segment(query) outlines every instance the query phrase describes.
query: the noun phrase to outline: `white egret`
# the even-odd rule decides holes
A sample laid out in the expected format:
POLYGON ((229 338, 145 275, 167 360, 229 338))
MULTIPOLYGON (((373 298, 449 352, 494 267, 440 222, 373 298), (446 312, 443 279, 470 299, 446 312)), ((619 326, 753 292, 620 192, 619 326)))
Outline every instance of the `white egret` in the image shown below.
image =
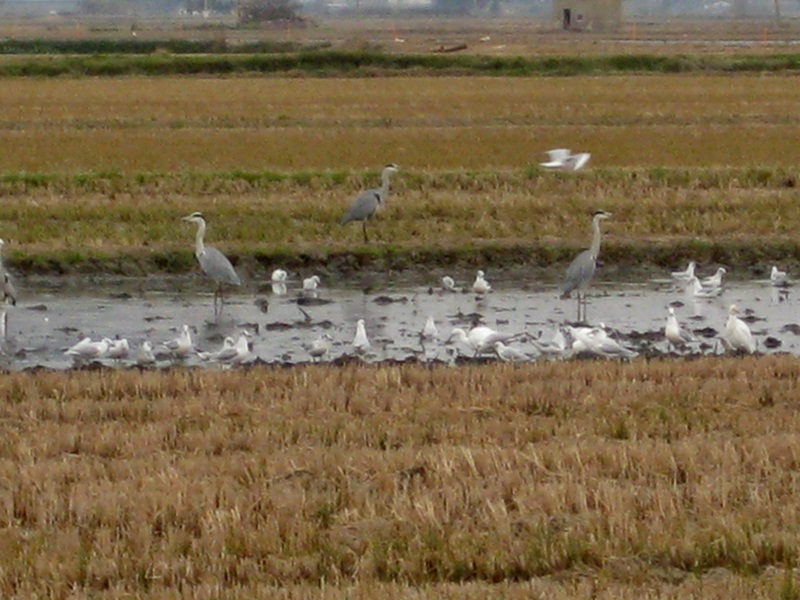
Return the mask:
POLYGON ((275 269, 271 275, 271 282, 285 282, 288 278, 288 274, 286 270, 282 269, 275 269))
POLYGON ((735 304, 731 304, 729 308, 729 314, 725 328, 725 340, 733 351, 752 353, 756 351, 756 344, 750 329, 748 325, 742 320, 738 318, 739 310, 735 304))
POLYGON ((430 314, 427 318, 421 334, 422 340, 434 340, 438 339, 439 333, 435 323, 434 317, 430 314))
POLYGON ((452 277, 448 276, 443 276, 441 279, 442 288, 446 291, 454 292, 457 291, 456 288, 455 283, 452 277))
POLYGON ((492 289, 490 284, 485 280, 485 274, 483 270, 477 270, 476 278, 472 286, 472 290, 477 294, 482 295, 489 293, 492 289))
POLYGON ((788 274, 784 271, 779 270, 778 267, 773 265, 771 270, 770 279, 772 285, 777 286, 784 286, 788 284, 788 274))
POLYGON ((357 353, 362 353, 366 352, 372 347, 367 336, 364 319, 360 319, 357 321, 356 332, 352 344, 357 353))

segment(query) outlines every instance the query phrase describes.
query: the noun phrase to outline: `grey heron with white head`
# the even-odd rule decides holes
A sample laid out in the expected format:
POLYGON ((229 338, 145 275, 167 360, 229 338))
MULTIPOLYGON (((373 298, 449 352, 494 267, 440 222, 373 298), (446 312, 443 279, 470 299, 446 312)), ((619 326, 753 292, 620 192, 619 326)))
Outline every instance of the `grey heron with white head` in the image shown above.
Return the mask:
POLYGON ((340 221, 341 225, 356 221, 361 221, 365 243, 368 242, 366 227, 367 222, 379 209, 383 207, 388 199, 391 175, 399 170, 397 164, 391 163, 384 168, 382 174, 382 184, 380 188, 367 190, 363 192, 354 200, 349 209, 340 221))
POLYGON ((578 309, 578 321, 581 321, 581 306, 583 306, 583 319, 586 320, 586 306, 585 291, 594 276, 597 258, 599 254, 601 241, 600 222, 611 217, 612 213, 603 210, 599 210, 594 213, 592 222, 593 232, 593 238, 590 248, 582 252, 572 261, 567 270, 562 290, 562 299, 569 298, 573 291, 577 291, 578 309))
POLYGON ((223 285, 237 286, 241 285, 241 281, 228 258, 218 249, 204 245, 204 237, 207 225, 204 216, 199 212, 195 212, 188 216, 182 218, 186 221, 198 224, 195 245, 195 255, 204 273, 218 285, 214 296, 214 302, 215 316, 217 312, 217 299, 220 303, 219 313, 222 309, 223 299, 223 285))

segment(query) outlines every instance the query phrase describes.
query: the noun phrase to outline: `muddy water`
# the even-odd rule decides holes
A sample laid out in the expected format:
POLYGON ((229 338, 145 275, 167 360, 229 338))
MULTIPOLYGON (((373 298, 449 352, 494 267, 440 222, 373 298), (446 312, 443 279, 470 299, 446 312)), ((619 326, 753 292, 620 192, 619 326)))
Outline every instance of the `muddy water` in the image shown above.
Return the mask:
MULTIPOLYGON (((265 362, 298 363, 311 360, 304 346, 326 332, 334 339, 327 361, 354 353, 351 345, 357 320, 363 318, 373 349, 364 359, 370 361, 417 358, 451 362, 472 352, 459 344, 420 344, 419 334, 428 315, 432 315, 444 340, 454 327, 468 328, 476 320, 502 332, 549 338, 557 325, 576 319, 575 301, 559 299, 555 284, 531 285, 523 274, 489 277, 494 290, 482 300, 470 292, 446 293, 428 284, 439 276, 370 277, 345 281, 323 281, 316 299, 302 295, 299 275, 288 282, 285 293, 275 294, 269 285, 251 285, 228 297, 222 316, 215 319, 211 289, 201 278, 101 280, 19 280, 20 300, 16 307, 8 306, 3 365, 14 370, 33 367, 70 368, 74 363, 63 351, 83 337, 127 337, 133 349, 148 339, 161 351, 159 366, 173 364, 161 344, 174 338, 183 323, 190 325, 198 350, 215 351, 221 347, 223 338, 245 327, 252 332, 252 355, 265 362)), ((723 352, 716 340, 723 331, 729 303, 735 303, 747 313, 761 352, 786 352, 800 355, 798 300, 795 289, 779 290, 762 281, 730 281, 720 299, 694 299, 668 279, 640 282, 595 282, 587 319, 592 324, 604 323, 625 346, 649 355, 669 352, 662 333, 668 305, 674 306, 680 319, 704 341, 697 350, 704 353, 723 352)), ((217 364, 192 356, 183 363, 220 368, 217 364)), ((535 355, 534 348, 522 335, 514 346, 535 355)), ((470 285, 473 275, 453 274, 459 284, 470 285)))

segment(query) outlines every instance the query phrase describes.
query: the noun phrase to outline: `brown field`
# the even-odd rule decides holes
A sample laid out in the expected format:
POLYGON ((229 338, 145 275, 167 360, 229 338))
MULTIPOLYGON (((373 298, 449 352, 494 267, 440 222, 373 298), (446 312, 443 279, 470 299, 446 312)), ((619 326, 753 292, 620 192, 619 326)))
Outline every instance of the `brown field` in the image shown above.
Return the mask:
POLYGON ((373 168, 393 160, 407 169, 518 169, 539 162, 547 148, 565 146, 593 151, 595 167, 692 167, 749 166, 790 167, 800 163, 800 151, 793 140, 800 134, 799 95, 794 76, 646 75, 554 78, 420 77, 346 79, 224 78, 18 79, 0 88, 0 171, 66 172, 98 170, 175 172, 179 171, 343 169, 373 168))
POLYGON ((194 588, 193 597, 414 597, 633 597, 645 592, 660 597, 797 598, 797 583, 783 570, 796 564, 800 531, 798 507, 798 363, 791 357, 622 363, 591 362, 454 368, 417 366, 268 369, 239 372, 94 372, 15 374, 0 378, 2 420, 0 522, 2 528, 0 590, 3 597, 173 597, 194 588))
POLYGON ((798 89, 792 76, 649 75, 551 78, 454 78, 409 77, 376 79, 218 78, 15 79, 0 88, 0 171, 42 173, 110 172, 122 177, 89 191, 67 185, 26 190, 4 185, 0 215, 13 257, 50 251, 120 255, 181 248, 189 234, 177 217, 199 209, 213 216, 211 239, 242 256, 288 249, 317 255, 358 245, 358 234, 338 228, 337 220, 357 190, 377 183, 376 171, 389 160, 402 165, 394 187, 393 215, 375 223, 381 242, 402 248, 438 250, 490 244, 508 247, 565 242, 570 245, 585 243, 587 212, 601 206, 618 214, 609 231, 609 249, 620 243, 649 244, 705 239, 720 243, 791 243, 800 223, 793 171, 798 162, 798 89), (524 172, 543 158, 542 151, 558 145, 593 151, 592 169, 575 177, 525 177, 524 172), (224 174, 233 171, 310 172, 309 183, 255 187, 224 174), (637 172, 649 168, 687 169, 684 183, 669 183, 637 172), (757 167, 780 184, 755 189, 746 173, 757 167), (143 171, 165 174, 143 186, 135 182, 143 171), (333 185, 324 173, 346 173, 343 183, 333 185))

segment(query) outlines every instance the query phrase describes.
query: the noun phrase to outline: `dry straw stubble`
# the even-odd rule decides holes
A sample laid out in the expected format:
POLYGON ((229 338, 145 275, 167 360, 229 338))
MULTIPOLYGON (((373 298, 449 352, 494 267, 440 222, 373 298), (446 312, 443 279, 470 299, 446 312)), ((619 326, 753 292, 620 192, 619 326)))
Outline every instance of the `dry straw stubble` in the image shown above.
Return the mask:
POLYGON ((699 585, 713 572, 723 591, 753 584, 766 596, 785 583, 775 572, 796 559, 798 436, 796 405, 799 370, 791 357, 767 357, 748 360, 671 361, 623 365, 598 363, 432 368, 420 366, 270 369, 223 373, 193 371, 11 374, 1 380, 4 443, 0 449, 0 513, 6 569, 0 573, 2 594, 122 591, 147 595, 202 585, 256 592, 267 587, 334 585, 342 590, 400 583, 439 586, 452 582, 470 582, 471 587, 557 576, 542 588, 570 596, 564 585, 586 572, 618 590, 647 583, 672 591, 699 585))

